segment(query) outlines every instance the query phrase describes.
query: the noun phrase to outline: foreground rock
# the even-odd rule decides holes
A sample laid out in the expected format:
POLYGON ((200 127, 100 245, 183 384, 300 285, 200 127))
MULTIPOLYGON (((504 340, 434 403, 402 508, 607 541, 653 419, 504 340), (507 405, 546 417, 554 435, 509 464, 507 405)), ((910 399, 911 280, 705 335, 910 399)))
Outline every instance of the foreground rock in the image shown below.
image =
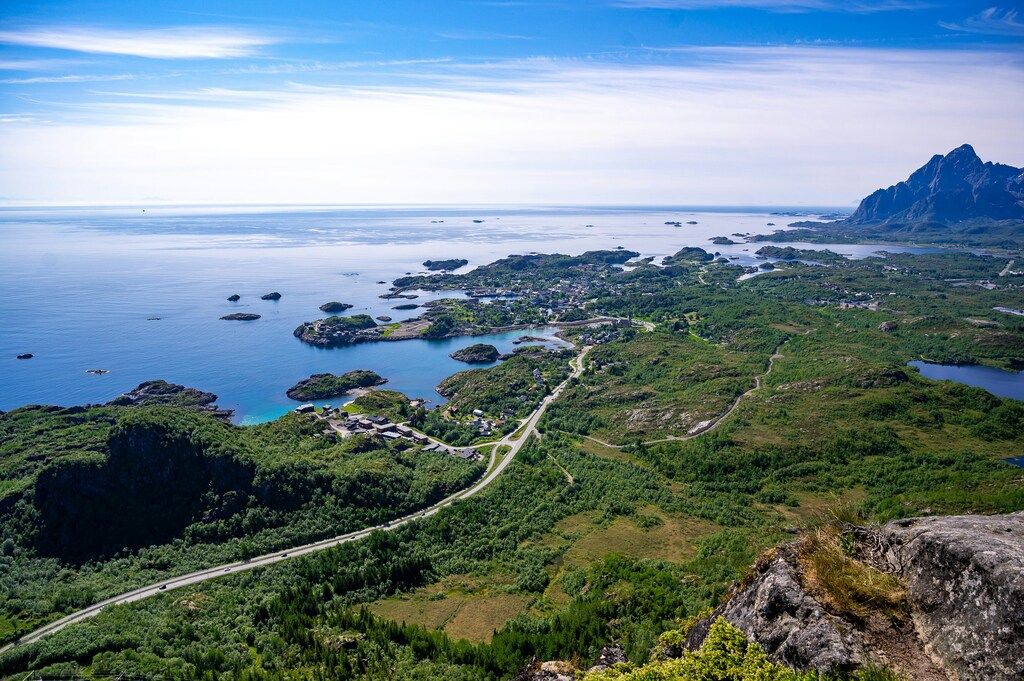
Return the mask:
POLYGON ((139 384, 136 388, 113 399, 107 404, 115 406, 171 406, 194 409, 200 411, 210 412, 219 417, 228 418, 233 413, 229 410, 220 410, 215 403, 218 398, 215 394, 177 384, 173 384, 163 380, 151 380, 139 384))
POLYGON ((422 263, 427 270, 434 271, 449 271, 457 269, 468 264, 468 260, 464 259, 447 259, 443 260, 427 260, 422 263))
POLYGON ((495 361, 499 358, 500 354, 495 346, 488 344, 475 344, 451 353, 450 357, 459 361, 470 363, 490 363, 495 361))
POLYGON ((287 391, 287 396, 292 399, 302 401, 331 398, 344 395, 356 389, 377 386, 386 383, 386 379, 372 371, 364 370, 354 370, 341 375, 326 373, 315 374, 299 382, 287 391))
POLYGON ((1024 676, 1024 525, 1024 512, 993 516, 954 516, 897 520, 879 528, 852 528, 844 535, 852 540, 850 549, 809 547, 807 538, 762 555, 746 579, 710 617, 698 623, 689 634, 687 649, 697 649, 715 618, 721 616, 763 647, 771 659, 799 670, 811 669, 828 674, 844 673, 875 664, 918 679, 942 679, 1010 681, 1024 676))
POLYGON ((222 320, 251 321, 257 320, 261 318, 261 315, 252 313, 232 313, 219 318, 222 320))
POLYGON ((1024 512, 998 516, 953 516, 909 519, 891 522, 878 531, 874 546, 881 564, 899 576, 906 587, 916 627, 926 645, 961 679, 1010 680, 1024 678, 1024 512))
POLYGON ((336 301, 332 301, 319 306, 319 309, 324 312, 332 313, 343 312, 353 307, 353 305, 336 301))

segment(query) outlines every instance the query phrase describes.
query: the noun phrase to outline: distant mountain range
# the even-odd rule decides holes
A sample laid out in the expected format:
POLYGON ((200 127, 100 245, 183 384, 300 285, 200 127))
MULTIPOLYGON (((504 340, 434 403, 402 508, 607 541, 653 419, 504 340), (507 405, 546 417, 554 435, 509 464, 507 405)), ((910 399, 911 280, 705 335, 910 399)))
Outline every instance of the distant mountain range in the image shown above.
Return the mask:
POLYGON ((902 182, 876 191, 861 201, 856 211, 846 219, 830 222, 797 222, 789 225, 798 229, 753 237, 754 241, 795 241, 832 242, 892 241, 1010 249, 1024 249, 1024 169, 992 162, 983 162, 970 144, 965 144, 944 155, 936 155, 902 182))
POLYGON ((982 161, 971 145, 965 144, 944 155, 935 155, 923 166, 910 175, 908 179, 884 189, 879 189, 861 201, 857 210, 845 222, 849 224, 910 223, 928 222, 949 224, 978 219, 1001 220, 1024 220, 1024 170, 1007 165, 982 161))

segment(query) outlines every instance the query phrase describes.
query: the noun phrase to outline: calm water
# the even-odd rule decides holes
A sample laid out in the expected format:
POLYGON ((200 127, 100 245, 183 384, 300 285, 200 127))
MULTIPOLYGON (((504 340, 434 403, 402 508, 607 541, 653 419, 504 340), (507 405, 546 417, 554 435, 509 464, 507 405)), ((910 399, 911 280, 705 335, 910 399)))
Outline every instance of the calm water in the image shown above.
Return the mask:
POLYGON ((936 364, 915 360, 909 364, 918 369, 925 377, 936 380, 949 380, 976 387, 982 388, 997 396, 1024 400, 1024 371, 1018 372, 1007 371, 991 367, 976 365, 952 365, 936 364))
MULTIPOLYGON (((709 238, 739 232, 767 232, 789 220, 762 212, 696 212, 684 209, 360 208, 283 209, 207 208, 117 209, 0 209, 0 392, 0 410, 32 403, 68 405, 106 401, 145 380, 159 378, 216 392, 223 407, 235 409, 240 422, 272 419, 295 405, 283 393, 298 380, 316 372, 370 368, 389 379, 389 387, 439 402, 434 387, 442 378, 467 366, 446 357, 454 349, 483 340, 507 351, 520 332, 485 338, 369 344, 326 350, 306 346, 291 335, 298 323, 323 316, 317 306, 332 299, 355 305, 350 312, 406 318, 418 313, 391 309, 404 301, 379 299, 395 277, 421 271, 423 260, 453 257, 469 258, 470 268, 516 252, 577 252, 622 246, 653 256, 669 255, 685 245, 702 246, 752 265, 758 245, 710 246, 709 238), (236 311, 262 314, 255 322, 223 322, 218 317, 236 311), (277 303, 258 299, 270 290, 283 293, 277 303), (666 220, 697 220, 698 225, 665 226, 666 220), (32 360, 15 360, 17 353, 34 353, 32 360), (109 370, 104 376, 86 374, 92 368, 109 370), (234 292, 243 297, 235 304, 225 299, 234 292)), ((883 247, 838 245, 832 248, 859 258, 883 247)), ((412 302, 431 300, 428 293, 412 302)))

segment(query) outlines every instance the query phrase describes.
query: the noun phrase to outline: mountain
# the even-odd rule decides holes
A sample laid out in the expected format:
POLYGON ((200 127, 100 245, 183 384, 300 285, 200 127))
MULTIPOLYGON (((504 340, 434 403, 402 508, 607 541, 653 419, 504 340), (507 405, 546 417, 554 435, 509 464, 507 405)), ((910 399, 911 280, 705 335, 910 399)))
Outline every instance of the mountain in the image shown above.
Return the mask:
POLYGON ((944 155, 935 155, 923 166, 910 175, 907 180, 877 191, 862 200, 857 210, 845 222, 849 224, 900 224, 928 222, 950 224, 979 219, 1000 220, 1024 220, 1024 170, 1007 165, 982 161, 969 144, 965 144, 944 155))

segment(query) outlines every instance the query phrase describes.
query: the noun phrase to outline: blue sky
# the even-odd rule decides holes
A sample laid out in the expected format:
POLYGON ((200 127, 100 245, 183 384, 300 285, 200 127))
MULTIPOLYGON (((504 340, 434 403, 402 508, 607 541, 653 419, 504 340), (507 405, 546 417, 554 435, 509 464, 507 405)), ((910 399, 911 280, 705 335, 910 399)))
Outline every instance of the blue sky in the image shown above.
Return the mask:
POLYGON ((864 0, 459 0, 431 2, 7 2, 0 5, 0 198, 9 203, 259 202, 334 203, 416 202, 778 204, 849 204, 874 187, 900 179, 931 155, 971 141, 985 158, 1024 165, 1024 11, 1018 3, 864 0))

